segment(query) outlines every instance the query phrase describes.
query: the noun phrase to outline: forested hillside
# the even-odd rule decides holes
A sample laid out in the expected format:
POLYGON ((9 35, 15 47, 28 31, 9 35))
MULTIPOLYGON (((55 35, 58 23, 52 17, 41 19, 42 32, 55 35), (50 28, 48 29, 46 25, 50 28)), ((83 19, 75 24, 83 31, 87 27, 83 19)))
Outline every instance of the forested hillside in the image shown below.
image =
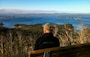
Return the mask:
MULTIPOLYGON (((0 27, 0 57, 27 57, 27 52, 33 50, 36 39, 42 35, 43 34, 42 25, 40 24, 32 25, 18 24, 17 24, 13 27, 15 28, 10 28, 0 27)), ((53 32, 54 36, 55 36, 59 39, 60 43, 60 47, 64 47, 68 46, 81 44, 90 43, 90 29, 88 28, 84 29, 80 31, 78 31, 71 25, 73 24, 67 24, 59 25, 61 24, 57 25, 59 24, 53 24, 53 32)))

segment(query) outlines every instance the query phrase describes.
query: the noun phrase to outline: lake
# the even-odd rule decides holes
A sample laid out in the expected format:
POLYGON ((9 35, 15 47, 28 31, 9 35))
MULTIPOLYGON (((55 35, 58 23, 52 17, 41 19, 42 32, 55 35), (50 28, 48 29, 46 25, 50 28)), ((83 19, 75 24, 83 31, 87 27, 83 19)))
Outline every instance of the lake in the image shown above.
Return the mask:
MULTIPOLYGON (((75 27, 78 27, 78 25, 82 26, 79 24, 83 24, 86 28, 88 26, 89 28, 90 22, 90 16, 81 16, 82 17, 84 18, 80 20, 78 20, 74 18, 62 18, 55 16, 50 16, 52 15, 49 16, 35 16, 25 17, 11 18, 1 18, 0 16, 0 22, 3 22, 5 27, 12 28, 14 28, 12 27, 16 24, 42 24, 46 23, 57 24, 67 24, 67 23, 71 24, 75 27)), ((77 16, 77 17, 81 17, 79 16, 77 16)), ((75 17, 76 17, 76 16, 75 16, 75 17)))

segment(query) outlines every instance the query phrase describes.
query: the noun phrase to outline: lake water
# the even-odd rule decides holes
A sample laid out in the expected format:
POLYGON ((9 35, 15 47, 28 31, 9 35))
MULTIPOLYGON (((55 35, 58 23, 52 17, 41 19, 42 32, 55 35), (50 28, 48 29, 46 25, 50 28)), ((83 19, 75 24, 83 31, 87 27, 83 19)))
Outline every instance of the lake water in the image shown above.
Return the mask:
POLYGON ((55 16, 50 16, 40 17, 36 17, 32 16, 34 17, 22 18, 24 17, 12 18, 5 18, 7 19, 3 18, 0 18, 0 22, 3 22, 5 27, 12 28, 14 28, 12 27, 16 24, 42 24, 46 23, 59 24, 67 24, 67 23, 71 24, 75 27, 78 27, 79 24, 84 24, 82 25, 89 26, 90 24, 90 17, 89 16, 87 17, 84 16, 82 20, 77 20, 73 18, 59 18, 55 16))

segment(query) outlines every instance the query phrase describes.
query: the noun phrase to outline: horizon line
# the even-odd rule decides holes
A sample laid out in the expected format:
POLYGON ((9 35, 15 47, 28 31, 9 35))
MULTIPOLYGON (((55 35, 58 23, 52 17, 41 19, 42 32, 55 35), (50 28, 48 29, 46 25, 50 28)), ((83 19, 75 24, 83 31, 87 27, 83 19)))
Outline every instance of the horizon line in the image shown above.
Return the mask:
MULTIPOLYGON (((35 10, 25 9, 6 9, 0 8, 0 10, 3 10, 1 11, 5 10, 10 11, 8 10, 20 11, 24 12, 22 11, 27 12, 28 12, 35 11, 39 13, 39 12, 46 13, 44 12, 49 13, 76 13, 81 14, 79 13, 84 14, 90 14, 90 12, 80 12, 68 11, 63 11, 51 10, 37 10, 39 9, 35 10)), ((34 13, 35 13, 36 12, 34 12, 34 13)))

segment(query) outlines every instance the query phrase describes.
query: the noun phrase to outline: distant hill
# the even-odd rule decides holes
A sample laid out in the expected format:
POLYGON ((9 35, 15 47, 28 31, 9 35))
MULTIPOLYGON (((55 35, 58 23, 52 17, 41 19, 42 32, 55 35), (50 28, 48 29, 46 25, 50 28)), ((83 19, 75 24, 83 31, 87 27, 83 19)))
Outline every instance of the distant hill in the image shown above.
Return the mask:
POLYGON ((41 13, 56 13, 56 11, 51 11, 39 10, 23 10, 11 9, 0 9, 0 14, 27 14, 36 13, 34 14, 41 13))
POLYGON ((0 9, 0 17, 4 17, 6 18, 10 17, 8 18, 12 17, 10 18, 14 17, 12 18, 23 17, 29 17, 33 16, 36 17, 34 16, 39 17, 44 17, 42 16, 46 17, 44 16, 50 16, 63 17, 68 17, 66 16, 70 17, 68 16, 73 17, 81 16, 79 17, 84 16, 82 17, 86 16, 89 17, 90 15, 90 13, 85 14, 87 13, 61 13, 56 11, 52 11, 40 10, 24 10, 10 9, 0 9))
POLYGON ((76 15, 90 15, 90 13, 65 13, 56 11, 44 10, 24 10, 12 9, 0 9, 0 14, 43 14, 41 13, 45 14, 49 14, 62 15, 73 15, 71 14, 76 15))

